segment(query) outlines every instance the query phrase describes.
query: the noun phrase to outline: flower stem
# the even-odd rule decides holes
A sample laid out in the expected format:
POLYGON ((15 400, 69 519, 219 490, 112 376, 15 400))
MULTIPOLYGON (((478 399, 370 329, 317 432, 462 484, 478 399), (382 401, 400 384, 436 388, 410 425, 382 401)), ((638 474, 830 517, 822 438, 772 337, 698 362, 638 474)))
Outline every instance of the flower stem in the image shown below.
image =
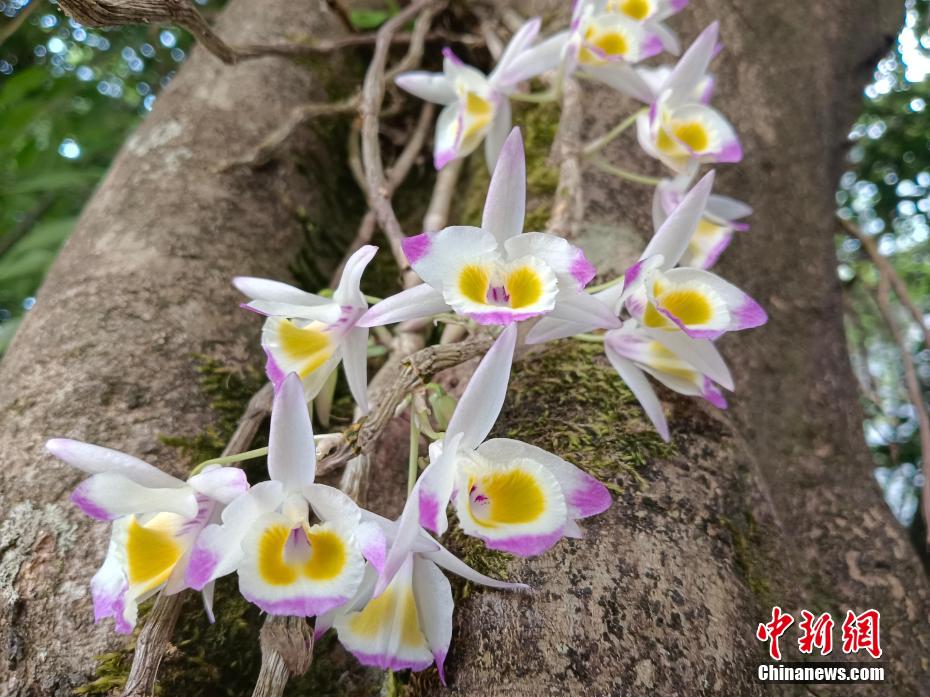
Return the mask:
POLYGON ((640 109, 629 116, 608 132, 600 137, 592 141, 583 148, 583 155, 589 157, 597 153, 607 145, 618 137, 636 122, 637 118, 642 114, 646 112, 646 109, 640 109))
POLYGON ((579 334, 572 337, 573 339, 584 342, 593 343, 603 343, 605 339, 604 340, 604 335, 584 334, 579 334))
POLYGON ((192 471, 192 475, 199 473, 206 467, 210 465, 222 465, 234 463, 267 455, 268 451, 268 447, 264 447, 232 455, 205 460, 197 465, 192 471))
POLYGON ((611 280, 594 286, 587 287, 586 290, 589 294, 597 293, 608 289, 623 282, 623 276, 619 276, 611 280))
POLYGON ((661 179, 635 173, 616 167, 597 157, 592 157, 590 162, 603 171, 623 179, 637 183, 652 186, 657 186, 661 181, 661 179))
POLYGON ((410 418, 410 433, 407 492, 409 497, 417 478, 419 449, 420 430, 416 416, 411 409, 410 418))

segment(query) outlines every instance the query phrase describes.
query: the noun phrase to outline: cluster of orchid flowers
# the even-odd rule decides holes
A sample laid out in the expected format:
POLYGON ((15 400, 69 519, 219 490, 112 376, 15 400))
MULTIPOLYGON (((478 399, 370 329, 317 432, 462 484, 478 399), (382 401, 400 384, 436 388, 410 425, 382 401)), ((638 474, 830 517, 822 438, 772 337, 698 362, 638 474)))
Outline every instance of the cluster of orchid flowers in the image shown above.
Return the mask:
POLYGON ((607 357, 665 440, 670 437, 662 406, 646 375, 675 391, 727 407, 721 388, 733 389, 732 375, 712 342, 725 333, 762 325, 767 315, 750 297, 709 270, 752 209, 740 202, 712 194, 713 171, 691 185, 701 163, 737 161, 740 145, 724 117, 707 105, 714 84, 706 69, 717 48, 717 25, 704 31, 674 68, 642 68, 635 63, 664 49, 678 53, 678 41, 662 22, 687 0, 578 0, 570 28, 536 44, 539 20, 528 21, 515 35, 489 77, 446 52, 443 74, 407 73, 396 80, 406 91, 446 105, 437 122, 435 166, 469 154, 483 141, 492 176, 480 227, 454 226, 406 238, 403 252, 423 283, 369 306, 360 281, 377 248, 367 245, 349 257, 336 290, 327 298, 272 280, 242 277, 233 282, 249 301, 243 306, 266 317, 261 338, 275 392, 267 454, 269 480, 250 486, 242 470, 209 463, 184 482, 130 455, 68 439, 52 439, 46 446, 56 457, 92 475, 74 490, 72 501, 91 517, 113 522, 107 558, 91 582, 95 619, 113 617, 118 632, 132 631, 140 602, 159 592, 202 591, 210 621, 214 582, 235 572, 243 596, 269 614, 315 617, 317 635, 334 627, 341 641, 364 665, 420 670, 436 663, 441 677, 452 634, 453 592, 441 568, 479 584, 507 590, 526 587, 485 577, 458 559, 435 539, 448 529, 447 508, 452 503, 462 532, 482 540, 490 548, 525 557, 541 554, 564 537, 582 537, 577 520, 606 511, 612 500, 603 484, 557 455, 516 440, 488 437, 502 409, 519 336, 529 345, 575 336, 602 342, 607 357), (509 100, 528 79, 555 70, 555 84, 574 72, 597 80, 649 104, 635 119, 640 145, 676 172, 655 187, 654 234, 639 260, 617 280, 589 290, 597 271, 580 248, 548 232, 524 232, 526 168, 520 129, 511 129, 509 100), (327 411, 339 363, 360 413, 366 413, 369 328, 452 312, 497 335, 441 433, 433 434, 428 465, 414 482, 400 518, 394 522, 362 508, 340 490, 315 482, 316 453, 308 403, 327 411))

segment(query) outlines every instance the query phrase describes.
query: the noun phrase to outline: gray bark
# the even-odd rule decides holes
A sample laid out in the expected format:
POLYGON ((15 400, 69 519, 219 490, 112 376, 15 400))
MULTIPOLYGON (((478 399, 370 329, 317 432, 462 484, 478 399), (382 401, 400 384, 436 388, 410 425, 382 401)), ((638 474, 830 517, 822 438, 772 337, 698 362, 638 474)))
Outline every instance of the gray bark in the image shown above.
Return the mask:
MULTIPOLYGON (((287 162, 255 173, 242 169, 220 174, 217 169, 228 159, 248 156, 298 103, 328 99, 314 71, 283 58, 264 58, 229 67, 199 48, 158 100, 152 114, 127 141, 64 248, 0 367, 0 654, 0 693, 11 695, 69 695, 93 673, 95 655, 124 644, 109 622, 93 626, 88 583, 106 548, 106 527, 85 519, 67 498, 81 475, 44 454, 43 441, 53 436, 75 437, 132 453, 178 475, 184 472, 176 450, 160 444, 159 434, 194 436, 217 419, 199 388, 194 353, 210 354, 233 363, 259 365, 258 318, 242 311, 229 279, 238 274, 283 277, 305 234, 302 209, 317 217, 323 204, 320 184, 287 162)), ((233 43, 279 43, 295 35, 338 36, 341 26, 322 1, 300 9, 286 0, 232 1, 217 27, 233 43)), ((326 170, 327 147, 305 129, 291 140, 294 153, 326 170)))

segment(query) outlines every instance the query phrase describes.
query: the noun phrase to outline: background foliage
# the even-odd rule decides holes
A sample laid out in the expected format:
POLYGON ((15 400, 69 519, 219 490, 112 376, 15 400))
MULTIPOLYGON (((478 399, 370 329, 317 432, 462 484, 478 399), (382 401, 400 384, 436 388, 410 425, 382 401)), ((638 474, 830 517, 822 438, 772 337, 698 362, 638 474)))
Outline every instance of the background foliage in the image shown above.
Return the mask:
MULTIPOLYGON (((67 18, 52 0, 0 0, 0 355, 6 347, 24 313, 34 305, 36 291, 82 207, 126 136, 152 105, 190 49, 190 37, 171 28, 129 27, 113 30, 88 30, 67 18)), ((838 214, 877 239, 879 248, 905 280, 912 296, 924 313, 930 313, 930 81, 930 35, 927 30, 929 0, 905 0, 905 23, 890 52, 877 65, 874 80, 864 91, 862 114, 850 133, 849 169, 840 180, 837 195, 838 214)), ((904 392, 900 355, 872 301, 878 275, 855 239, 838 237, 839 273, 848 297, 847 326, 854 366, 862 384, 866 411, 865 436, 876 457, 876 472, 894 514, 906 525, 919 520, 921 460, 915 409, 904 392)), ((927 400, 930 395, 930 348, 923 345, 919 328, 899 313, 927 400)), ((354 14, 353 21, 363 29, 377 27, 397 6, 387 1, 383 9, 354 14)), ((196 0, 208 17, 224 0, 196 0)))
MULTIPOLYGON (((905 23, 890 53, 878 62, 873 81, 864 91, 863 112, 851 131, 848 169, 841 178, 837 194, 838 214, 875 239, 880 253, 887 258, 906 284, 911 298, 926 317, 930 316, 930 86, 930 34, 928 30, 929 0, 906 0, 905 23)), ((866 412, 865 437, 877 461, 876 475, 884 488, 889 505, 902 523, 923 528, 918 513, 923 479, 917 413, 906 394, 900 353, 873 301, 879 275, 856 239, 846 236, 838 239, 839 272, 847 297, 847 330, 854 366, 862 385, 866 412)), ((930 395, 930 347, 924 346, 922 331, 897 305, 896 318, 904 331, 908 351, 913 358, 924 395, 924 405, 930 395)))

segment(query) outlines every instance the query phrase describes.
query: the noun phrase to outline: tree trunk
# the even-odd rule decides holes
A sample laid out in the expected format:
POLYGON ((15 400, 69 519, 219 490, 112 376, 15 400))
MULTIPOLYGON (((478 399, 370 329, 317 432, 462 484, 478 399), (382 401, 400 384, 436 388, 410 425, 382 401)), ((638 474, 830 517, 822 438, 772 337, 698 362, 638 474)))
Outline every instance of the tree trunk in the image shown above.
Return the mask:
MULTIPOLYGON (((731 118, 742 138, 747 157, 741 164, 718 167, 718 191, 753 204, 752 230, 738 237, 723 258, 720 272, 754 295, 770 313, 769 325, 743 335, 730 335, 721 343, 735 374, 737 390, 726 418, 713 417, 701 406, 666 393, 672 411, 673 453, 646 461, 638 471, 645 485, 626 473, 617 480, 625 489, 608 512, 586 524, 586 539, 562 544, 539 559, 510 563, 511 576, 537 588, 531 596, 477 593, 458 609, 449 667, 453 695, 701 695, 708 694, 929 695, 930 589, 917 556, 882 500, 862 436, 862 417, 844 340, 840 291, 835 272, 833 195, 848 131, 864 86, 900 20, 900 3, 871 1, 800 3, 710 0, 693 4, 674 20, 687 40, 718 17, 725 49, 712 66, 718 78, 715 103, 731 118), (754 633, 776 604, 799 619, 800 609, 833 613, 838 631, 847 610, 879 609, 887 681, 881 685, 798 687, 755 683, 755 667, 769 658, 754 633)), ((579 413, 576 396, 613 378, 603 359, 587 370, 565 367, 564 347, 543 354, 557 356, 548 372, 526 367, 515 374, 498 432, 552 447, 569 461, 622 468, 631 451, 637 452, 641 425, 612 397, 579 413), (603 445, 592 454, 586 439, 603 445)), ((642 187, 586 171, 587 216, 580 240, 588 250, 607 250, 595 263, 623 266, 615 250, 628 247, 629 221, 641 232, 650 231, 649 196, 642 187)), ((603 89, 585 104, 585 131, 591 138, 613 126, 631 107, 603 89)), ((647 171, 651 164, 639 154, 632 138, 614 145, 609 155, 633 171, 647 171)), ((781 640, 782 649, 798 661, 796 625, 781 640)), ((422 682, 416 694, 449 694, 433 682, 422 682)), ((542 14, 559 3, 529 2, 530 14, 542 14)), ((830 660, 844 659, 837 643, 830 660)))
MULTIPOLYGON (((176 450, 161 443, 159 435, 194 436, 214 425, 217 417, 198 385, 196 353, 241 365, 259 366, 258 319, 240 310, 230 279, 237 274, 283 277, 306 234, 306 215, 319 220, 326 184, 287 164, 254 173, 245 169, 219 172, 226 160, 248 156, 295 106, 310 100, 325 101, 323 64, 314 70, 282 58, 264 58, 230 67, 198 48, 122 151, 83 214, 4 359, 0 373, 0 693, 7 695, 69 695, 93 673, 95 655, 126 642, 114 634, 110 622, 94 627, 88 585, 106 547, 107 526, 92 524, 67 500, 81 476, 44 453, 43 442, 54 435, 80 438, 135 454, 177 475, 186 470, 176 450)), ((319 2, 310 10, 287 0, 233 1, 224 13, 217 30, 232 43, 279 43, 294 35, 334 36, 341 32, 339 21, 319 2)), ((327 161, 329 146, 305 130, 294 135, 292 148, 331 178, 345 166, 327 161)))
MULTIPOLYGON (((797 694, 754 683, 755 667, 766 655, 754 632, 775 604, 796 615, 803 608, 843 617, 846 610, 880 609, 887 682, 883 685, 817 689, 816 694, 928 695, 930 590, 920 563, 881 499, 863 441, 854 381, 847 360, 834 267, 832 195, 846 133, 860 90, 900 16, 897 0, 823 0, 817 3, 709 0, 694 4, 673 21, 686 40, 714 18, 721 18, 726 50, 716 64, 719 104, 744 138, 746 161, 723 168, 717 190, 754 204, 753 230, 734 241, 721 270, 759 299, 772 315, 767 327, 722 342, 739 384, 731 412, 723 417, 668 394, 674 438, 670 449, 660 445, 614 373, 592 349, 560 343, 518 367, 498 432, 534 442, 586 467, 619 489, 613 508, 585 524, 586 539, 563 542, 541 558, 507 563, 508 574, 537 588, 529 595, 474 591, 459 603, 448 669, 450 691, 429 674, 410 681, 413 693, 480 695, 728 695, 797 694)), ((0 512, 0 578, 3 582, 3 687, 12 694, 64 694, 87 678, 93 655, 114 644, 107 629, 91 628, 87 581, 104 549, 104 530, 83 521, 65 498, 78 477, 44 458, 40 446, 46 436, 67 435, 118 447, 172 469, 172 455, 153 434, 195 432, 211 423, 211 413, 194 386, 193 352, 217 353, 243 361, 253 360, 258 325, 237 311, 228 278, 241 272, 282 276, 303 231, 294 212, 299 204, 317 209, 321 185, 284 166, 255 174, 216 175, 215 165, 259 143, 285 112, 311 92, 312 74, 285 61, 269 59, 228 69, 199 52, 183 70, 123 152, 79 224, 0 369, 0 512)), ((587 218, 578 238, 604 270, 621 270, 651 231, 649 190, 586 170, 587 218)), ((224 38, 266 42, 286 32, 333 30, 330 17, 304 17, 294 3, 234 1, 219 28, 224 38)), ((602 134, 633 106, 585 83, 586 137, 602 134)), ((645 172, 651 165, 628 139, 612 146, 608 157, 645 172)), ((567 9, 561 0, 527 0, 521 10, 551 18, 567 9)), ((292 143, 322 156, 306 135, 292 143)), ((794 627, 781 641, 789 655, 794 627)))

